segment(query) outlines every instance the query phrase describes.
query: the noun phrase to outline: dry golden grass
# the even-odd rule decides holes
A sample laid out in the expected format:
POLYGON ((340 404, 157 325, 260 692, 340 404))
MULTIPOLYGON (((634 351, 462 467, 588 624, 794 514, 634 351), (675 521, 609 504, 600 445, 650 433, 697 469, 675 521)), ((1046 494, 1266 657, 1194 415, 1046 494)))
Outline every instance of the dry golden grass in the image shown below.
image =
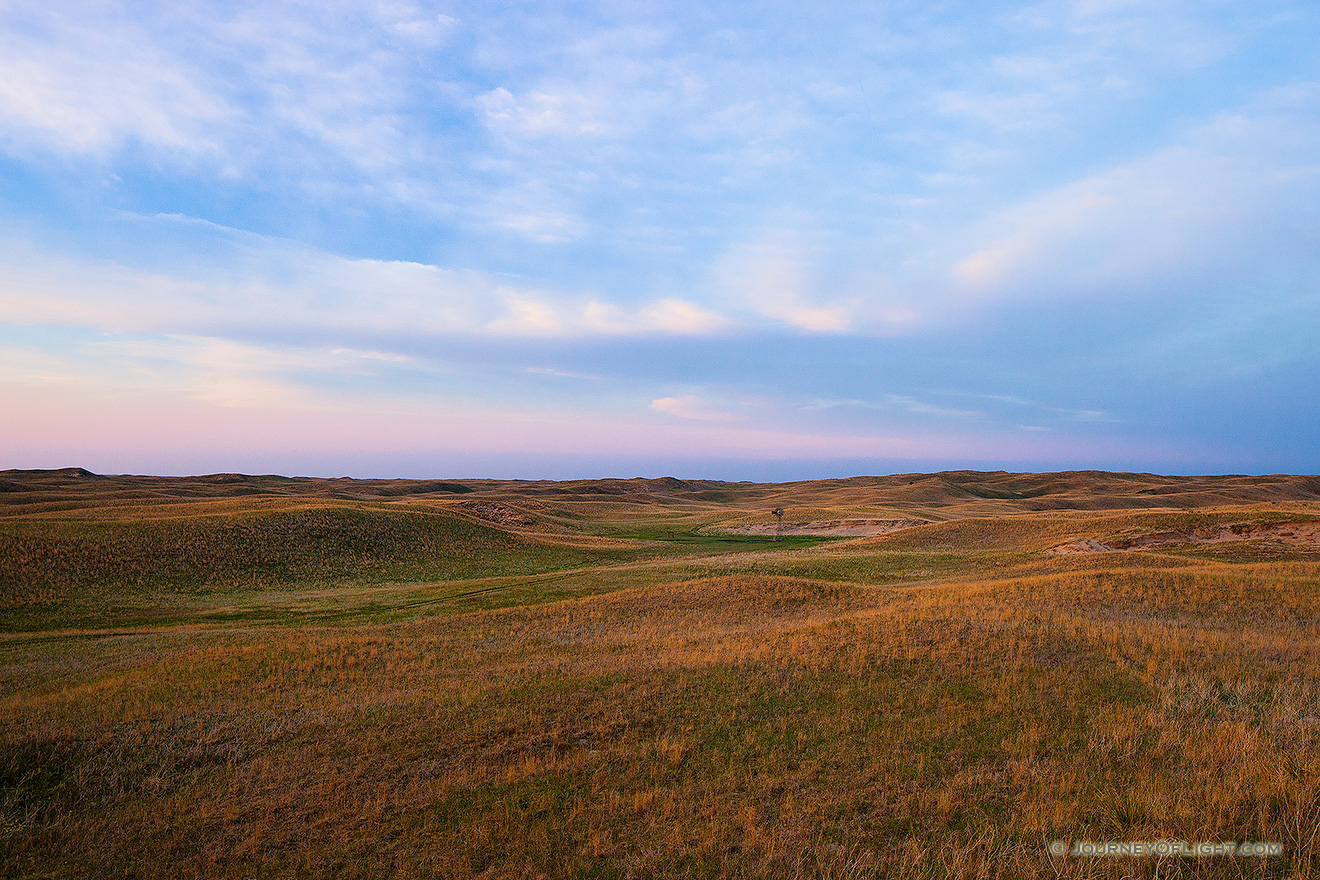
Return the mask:
MULTIPOLYGON (((12 630, 0 642, 0 874, 39 877, 1310 877, 1320 872, 1320 559, 1273 560, 1257 546, 1230 560, 1176 551, 1056 557, 1043 552, 1059 540, 1157 529, 1185 511, 980 515, 872 539, 785 549, 767 544, 677 543, 675 552, 528 581, 501 607, 430 604, 399 620, 338 625, 198 619, 183 626, 45 634, 12 630), (1050 857, 1045 846, 1053 840, 1280 841, 1282 857, 1090 859, 1050 857)), ((1295 504, 1206 511, 1228 522, 1299 516, 1295 504)), ((673 511, 659 510, 649 528, 657 536, 673 511)), ((631 530, 611 519, 596 530, 618 535, 631 530)))

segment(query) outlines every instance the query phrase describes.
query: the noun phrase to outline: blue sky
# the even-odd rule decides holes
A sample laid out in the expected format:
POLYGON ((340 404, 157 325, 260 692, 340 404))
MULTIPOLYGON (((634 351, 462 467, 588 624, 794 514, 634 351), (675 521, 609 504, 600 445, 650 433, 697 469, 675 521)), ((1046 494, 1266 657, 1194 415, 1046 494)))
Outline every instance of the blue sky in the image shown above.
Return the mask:
POLYGON ((783 3, 295 3, 17 3, 0 8, 0 410, 0 467, 84 466, 102 472, 249 471, 358 476, 687 476, 780 479, 967 467, 1021 470, 1096 468, 1176 472, 1320 472, 1320 52, 1320 11, 1305 2, 783 3))

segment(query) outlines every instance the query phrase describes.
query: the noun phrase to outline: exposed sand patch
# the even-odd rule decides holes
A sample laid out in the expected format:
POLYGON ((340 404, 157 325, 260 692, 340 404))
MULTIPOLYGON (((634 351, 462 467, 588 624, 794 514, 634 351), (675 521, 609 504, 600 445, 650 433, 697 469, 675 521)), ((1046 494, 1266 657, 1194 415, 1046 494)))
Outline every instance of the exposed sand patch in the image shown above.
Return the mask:
MULTIPOLYGON (((498 526, 520 530, 545 531, 562 531, 553 525, 528 514, 527 510, 493 501, 479 500, 466 500, 453 505, 458 509, 476 518, 498 526)), ((536 502, 532 502, 523 506, 545 509, 546 505, 536 502)))
POLYGON ((1320 521, 1304 520, 1266 524, 1241 523, 1223 526, 1161 532, 1113 540, 1106 544, 1092 539, 1074 539, 1051 548, 1048 552, 1058 555, 1150 549, 1158 549, 1176 546, 1211 544, 1239 541, 1269 540, 1292 546, 1320 550, 1320 521))
POLYGON ((1093 539, 1075 539, 1051 548, 1047 552, 1057 555, 1069 555, 1098 552, 1108 552, 1116 549, 1093 539))
MULTIPOLYGON (((887 520, 871 519, 838 519, 812 521, 784 522, 780 534, 788 536, 866 537, 880 535, 906 528, 928 524, 926 520, 908 519, 887 520)), ((764 536, 776 534, 778 528, 776 523, 760 523, 717 529, 720 533, 764 536)))

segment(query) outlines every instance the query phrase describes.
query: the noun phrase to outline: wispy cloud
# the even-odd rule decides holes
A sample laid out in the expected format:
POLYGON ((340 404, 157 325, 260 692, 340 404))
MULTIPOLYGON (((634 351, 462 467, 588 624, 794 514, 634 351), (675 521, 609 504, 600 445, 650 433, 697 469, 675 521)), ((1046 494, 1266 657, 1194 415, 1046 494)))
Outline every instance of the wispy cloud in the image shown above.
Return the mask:
POLYGON ((736 416, 730 412, 712 408, 696 395, 689 394, 678 397, 669 397, 657 398, 651 402, 650 407, 657 411, 688 420, 712 422, 723 422, 732 421, 736 416))
POLYGON ((1316 215, 1314 198, 1320 191, 1320 156, 1296 146, 1320 132, 1314 121, 1320 91, 1307 88, 1268 96, 1239 112, 1223 114, 1190 130, 1180 144, 1164 147, 1140 159, 1070 183, 989 217, 976 234, 986 240, 951 265, 950 277, 961 290, 983 296, 1122 296, 1143 292, 1166 298, 1173 283, 1206 281, 1215 275, 1240 279, 1259 270, 1263 253, 1278 254, 1279 241, 1268 215, 1287 225, 1316 215))
POLYGON ((592 99, 584 95, 575 93, 551 93, 534 91, 518 99, 504 87, 499 87, 478 97, 477 103, 484 113, 488 125, 497 130, 521 136, 564 135, 599 135, 605 133, 606 125, 592 99))
MULTIPOLYGON (((236 328, 300 328, 327 333, 450 337, 460 335, 559 337, 664 335, 683 336, 714 334, 732 326, 732 320, 690 301, 666 296, 624 307, 584 295, 538 289, 490 273, 449 270, 422 263, 345 258, 282 241, 215 228, 211 249, 222 248, 223 256, 198 273, 179 266, 164 271, 51 255, 22 240, 0 243, 0 265, 8 276, 0 292, 0 323, 78 326, 111 332, 214 333, 236 328)), ((146 226, 187 223, 182 217, 145 220, 146 226)))
POLYGON ((129 142, 187 155, 220 150, 219 133, 239 120, 241 111, 207 85, 205 77, 159 46, 149 31, 138 24, 115 17, 108 9, 60 12, 47 4, 11 4, 0 20, 0 134, 11 148, 32 156, 37 148, 61 154, 90 154, 102 157, 129 142))
POLYGON ((975 395, 982 399, 1004 403, 1017 407, 1031 409, 1041 413, 1053 414, 1063 419, 1078 422, 1116 423, 1123 421, 1104 410, 1081 409, 1053 406, 1034 401, 1027 400, 1011 395, 975 395))
POLYGON ((808 275, 811 265, 800 250, 788 242, 771 240, 751 245, 739 245, 731 249, 717 268, 717 283, 725 294, 747 311, 799 330, 814 333, 840 333, 853 329, 855 324, 850 304, 813 296, 813 284, 808 275))
POLYGON ((550 367, 526 367, 526 372, 530 374, 572 379, 595 381, 600 381, 603 377, 595 374, 566 370, 550 367))
POLYGON ((980 417, 985 415, 982 411, 961 409, 937 405, 906 395, 886 394, 875 400, 855 399, 828 399, 814 400, 801 406, 801 410, 810 411, 844 408, 879 410, 901 410, 909 413, 960 419, 980 417))
POLYGON ((900 395, 886 395, 885 399, 888 403, 914 413, 947 417, 966 418, 984 415, 980 411, 957 409, 935 405, 909 397, 900 395))

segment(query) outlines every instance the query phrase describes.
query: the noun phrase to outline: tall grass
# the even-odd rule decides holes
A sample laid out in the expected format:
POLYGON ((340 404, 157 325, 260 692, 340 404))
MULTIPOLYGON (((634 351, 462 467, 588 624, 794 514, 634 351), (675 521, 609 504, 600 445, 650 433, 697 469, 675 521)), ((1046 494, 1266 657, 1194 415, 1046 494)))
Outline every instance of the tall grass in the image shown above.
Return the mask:
POLYGON ((0 639, 0 874, 63 877, 1313 877, 1320 862, 1320 562, 1226 561, 1150 553, 1062 558, 1039 553, 1041 537, 1088 527, 1066 517, 1045 523, 978 521, 971 552, 940 531, 930 543, 869 541, 767 554, 718 554, 599 570, 595 593, 505 607, 440 613, 389 624, 216 628, 0 639), (1090 860, 1051 857, 1048 840, 1278 840, 1283 857, 1090 860))

